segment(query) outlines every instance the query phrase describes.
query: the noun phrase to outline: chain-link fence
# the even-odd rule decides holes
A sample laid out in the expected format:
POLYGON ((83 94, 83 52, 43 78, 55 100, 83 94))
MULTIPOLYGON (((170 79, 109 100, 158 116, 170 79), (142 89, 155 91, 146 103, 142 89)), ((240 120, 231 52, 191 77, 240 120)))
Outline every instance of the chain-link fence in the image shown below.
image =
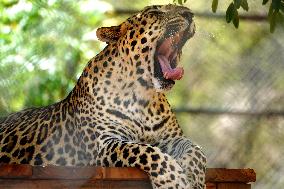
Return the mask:
POLYGON ((171 100, 175 105, 180 122, 188 136, 189 136, 203 147, 208 157, 208 167, 220 167, 241 168, 245 167, 254 168, 257 174, 257 181, 254 188, 282 188, 284 183, 284 165, 284 84, 284 30, 280 29, 274 34, 270 34, 266 31, 267 23, 250 21, 244 22, 238 31, 224 25, 223 21, 213 20, 209 17, 201 19, 197 17, 197 32, 195 38, 189 42, 184 52, 183 64, 187 65, 187 78, 177 88, 181 93, 180 99, 176 100, 173 94, 171 100))

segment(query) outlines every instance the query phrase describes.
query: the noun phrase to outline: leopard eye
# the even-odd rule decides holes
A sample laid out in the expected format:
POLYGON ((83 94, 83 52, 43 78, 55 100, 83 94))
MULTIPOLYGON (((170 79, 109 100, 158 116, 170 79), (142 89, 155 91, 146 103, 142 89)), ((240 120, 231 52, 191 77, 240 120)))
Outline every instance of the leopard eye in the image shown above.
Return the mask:
POLYGON ((188 20, 192 19, 193 15, 192 13, 188 12, 183 12, 178 14, 182 15, 181 16, 188 20))
POLYGON ((164 12, 157 10, 152 10, 147 13, 149 14, 160 15, 164 14, 164 12))

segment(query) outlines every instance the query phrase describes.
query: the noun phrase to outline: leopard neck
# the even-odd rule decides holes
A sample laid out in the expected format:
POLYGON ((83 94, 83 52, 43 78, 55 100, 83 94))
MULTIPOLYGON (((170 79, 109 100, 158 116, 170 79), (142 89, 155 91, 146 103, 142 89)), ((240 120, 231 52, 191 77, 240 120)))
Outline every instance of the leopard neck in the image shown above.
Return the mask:
POLYGON ((131 107, 135 106, 135 109, 144 108, 158 95, 153 86, 151 79, 150 68, 139 58, 127 57, 121 54, 115 44, 108 44, 103 51, 89 61, 78 81, 76 85, 69 96, 69 101, 75 108, 86 108, 86 106, 96 109, 102 109, 102 105, 107 107, 116 106, 127 109, 131 107))

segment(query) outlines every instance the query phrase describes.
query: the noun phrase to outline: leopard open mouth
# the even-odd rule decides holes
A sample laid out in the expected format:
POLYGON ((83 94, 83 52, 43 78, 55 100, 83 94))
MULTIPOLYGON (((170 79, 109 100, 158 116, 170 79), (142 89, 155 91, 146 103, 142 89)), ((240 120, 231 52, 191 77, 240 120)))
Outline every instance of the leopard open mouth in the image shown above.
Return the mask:
POLYGON ((182 48, 187 40, 194 34, 190 32, 190 31, 189 27, 184 30, 181 30, 177 31, 178 27, 172 27, 167 30, 162 38, 158 41, 154 57, 155 62, 154 71, 154 75, 159 81, 163 88, 168 88, 173 85, 175 84, 174 80, 179 80, 183 77, 184 71, 182 67, 178 67, 178 63, 180 56, 182 52, 182 48))

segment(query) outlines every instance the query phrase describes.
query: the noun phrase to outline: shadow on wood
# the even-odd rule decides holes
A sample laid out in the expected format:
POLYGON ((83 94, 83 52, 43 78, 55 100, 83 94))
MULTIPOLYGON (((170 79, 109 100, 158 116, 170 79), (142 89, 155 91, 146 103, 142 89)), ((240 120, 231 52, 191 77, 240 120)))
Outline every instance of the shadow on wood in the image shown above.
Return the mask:
MULTIPOLYGON (((63 167, 49 166, 45 167, 25 165, 0 165, 0 188, 7 189, 33 189, 37 188, 46 189, 78 188, 89 189, 108 189, 112 188, 119 189, 128 189, 132 188, 139 189, 150 189, 151 185, 148 177, 146 173, 136 168, 110 168, 90 166, 84 167, 63 167)), ((256 181, 256 175, 253 169, 234 169, 212 168, 207 169, 206 177, 207 189, 250 189, 251 187, 250 183, 256 181)))

